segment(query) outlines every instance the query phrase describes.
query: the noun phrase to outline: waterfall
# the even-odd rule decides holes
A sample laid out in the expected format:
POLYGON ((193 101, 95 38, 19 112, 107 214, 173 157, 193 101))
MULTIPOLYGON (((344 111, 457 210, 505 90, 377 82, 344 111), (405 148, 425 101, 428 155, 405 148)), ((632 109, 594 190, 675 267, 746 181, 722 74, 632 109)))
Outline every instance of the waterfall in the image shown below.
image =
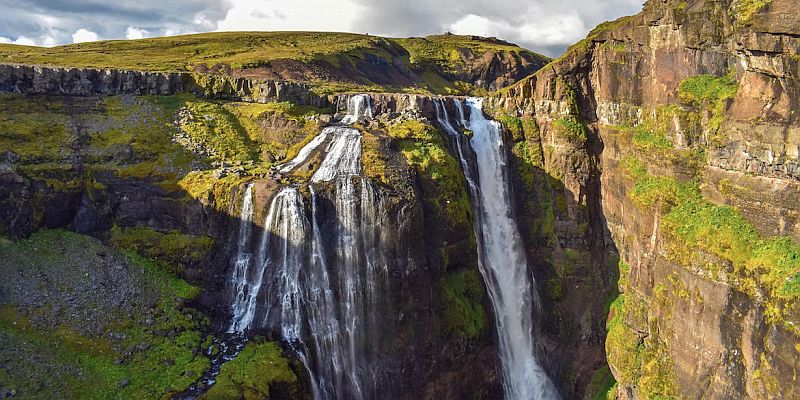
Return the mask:
POLYGON ((334 128, 325 127, 322 132, 313 138, 309 143, 302 147, 296 156, 291 160, 283 165, 279 166, 278 170, 283 173, 287 173, 299 165, 305 162, 306 160, 314 151, 318 147, 327 140, 328 136, 334 128))
MULTIPOLYGON (((449 141, 457 154, 471 195, 474 200, 478 195, 478 187, 475 181, 475 173, 472 162, 468 158, 470 151, 466 136, 462 134, 451 124, 449 115, 445 106, 444 100, 437 99, 433 102, 437 121, 445 130, 450 140, 449 141)), ((454 104, 459 113, 461 125, 464 126, 464 116, 460 101, 454 98, 454 104)))
POLYGON ((308 185, 312 198, 312 240, 311 259, 306 275, 307 284, 305 294, 307 303, 309 326, 312 335, 316 353, 315 373, 317 382, 314 388, 315 393, 314 398, 321 399, 344 398, 345 378, 352 381, 351 372, 345 373, 345 363, 341 327, 340 329, 338 306, 335 299, 325 255, 321 231, 319 224, 317 196, 313 186, 308 185))
POLYGON ((559 399, 559 394, 535 356, 533 326, 534 282, 528 268, 521 237, 513 217, 511 198, 505 172, 506 160, 500 126, 496 121, 486 120, 482 110, 482 99, 472 98, 466 102, 470 109, 470 118, 468 124, 474 135, 470 142, 476 157, 479 196, 473 200, 473 205, 480 216, 479 243, 480 251, 479 264, 495 314, 504 390, 506 399, 559 399))
POLYGON ((247 301, 249 298, 249 287, 247 278, 251 263, 252 254, 250 253, 249 246, 252 230, 253 208, 253 185, 249 184, 246 188, 240 215, 240 224, 237 249, 232 279, 233 289, 232 311, 233 315, 230 325, 228 329, 228 333, 241 332, 246 325, 242 325, 243 319, 248 307, 247 301))
MULTIPOLYGON (((256 328, 280 332, 282 339, 295 351, 309 373, 315 399, 374 398, 376 373, 372 367, 378 340, 378 298, 387 287, 388 264, 385 260, 381 232, 383 206, 381 190, 366 178, 361 177, 361 132, 348 126, 329 126, 302 149, 297 157, 279 168, 286 173, 301 164, 326 141, 325 156, 308 186, 311 197, 311 214, 307 215, 303 197, 297 187, 284 187, 273 197, 264 224, 264 229, 255 258, 248 252, 252 215, 252 191, 249 185, 242 211, 243 226, 239 234, 240 245, 231 281, 234 314, 229 331, 237 334, 256 328), (315 187, 334 180, 332 200, 334 215, 327 215, 321 208, 315 187), (323 227, 326 223, 334 228, 323 231, 323 227)), ((342 122, 353 123, 363 117, 371 117, 369 97, 359 94, 348 100, 348 114, 342 122)))
POLYGON ((336 127, 331 129, 333 130, 333 138, 326 150, 327 154, 320 166, 312 177, 312 182, 317 182, 330 181, 339 175, 346 176, 359 175, 361 168, 360 162, 361 144, 361 133, 356 129, 348 127, 336 127))
POLYGON ((372 117, 372 113, 370 101, 370 97, 368 95, 360 94, 351 96, 348 100, 347 113, 340 122, 347 124, 352 124, 358 121, 360 117, 370 118, 372 117))
MULTIPOLYGON (((277 167, 278 171, 282 173, 287 173, 291 171, 301 164, 305 163, 309 156, 332 136, 335 138, 325 151, 328 153, 335 151, 332 146, 348 146, 339 139, 352 140, 356 136, 361 136, 357 129, 339 126, 329 126, 324 128, 321 132, 299 150, 298 154, 291 160, 277 167)), ((372 114, 369 95, 353 95, 348 99, 347 114, 342 118, 341 123, 350 125, 355 123, 362 118, 371 118, 372 114)), ((321 176, 320 180, 330 180, 331 168, 335 168, 335 166, 325 165, 326 172, 322 172, 327 176, 321 176)), ((357 175, 360 165, 351 165, 350 172, 357 175)), ((338 97, 337 99, 337 109, 338 107, 338 97)))

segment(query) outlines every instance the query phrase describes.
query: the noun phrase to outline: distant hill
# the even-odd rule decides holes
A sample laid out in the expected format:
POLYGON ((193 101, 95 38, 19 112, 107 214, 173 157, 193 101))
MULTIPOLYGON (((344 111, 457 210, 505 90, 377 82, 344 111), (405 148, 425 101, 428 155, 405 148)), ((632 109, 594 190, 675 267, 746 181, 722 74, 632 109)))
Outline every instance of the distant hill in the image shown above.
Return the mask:
POLYGON ((392 38, 346 33, 294 32, 221 32, 135 40, 117 40, 82 43, 49 48, 0 44, 0 63, 89 68, 105 68, 167 72, 186 71, 317 83, 332 92, 348 88, 417 91, 444 94, 464 94, 491 91, 507 86, 536 71, 550 60, 546 57, 499 39, 447 34, 424 37, 392 38))

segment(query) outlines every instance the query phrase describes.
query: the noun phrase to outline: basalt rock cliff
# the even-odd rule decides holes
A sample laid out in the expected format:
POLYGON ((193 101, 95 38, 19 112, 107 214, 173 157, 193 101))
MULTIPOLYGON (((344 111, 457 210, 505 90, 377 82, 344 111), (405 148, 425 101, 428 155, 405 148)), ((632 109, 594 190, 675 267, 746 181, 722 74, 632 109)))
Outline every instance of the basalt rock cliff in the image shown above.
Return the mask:
MULTIPOLYGON (((800 78, 800 18, 792 1, 652 1, 648 1, 640 14, 601 25, 554 63, 495 97, 496 115, 514 115, 538 127, 522 138, 539 155, 532 160, 571 194, 554 222, 558 245, 530 246, 553 254, 553 270, 538 269, 539 282, 554 279, 569 284, 545 297, 552 299, 551 323, 544 322, 548 351, 564 376, 581 370, 569 362, 576 344, 595 349, 606 328, 605 354, 622 398, 790 398, 798 396, 798 300, 797 219, 798 169, 800 78), (577 251, 593 253, 564 273, 559 265, 577 251), (602 308, 610 307, 607 321, 602 308)), ((579 354, 579 358, 601 362, 601 350, 579 354)), ((527 193, 518 196, 522 209, 531 196, 527 193)))

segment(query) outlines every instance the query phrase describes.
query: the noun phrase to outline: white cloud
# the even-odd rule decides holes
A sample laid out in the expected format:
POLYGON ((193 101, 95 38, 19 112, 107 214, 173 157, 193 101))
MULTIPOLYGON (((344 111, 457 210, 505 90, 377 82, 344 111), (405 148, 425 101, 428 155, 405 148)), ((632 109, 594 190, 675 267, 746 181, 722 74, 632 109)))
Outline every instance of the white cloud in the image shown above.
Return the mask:
POLYGON ((41 38, 41 45, 46 47, 50 47, 55 46, 58 44, 56 39, 52 36, 48 35, 46 35, 41 38))
POLYGON ((72 39, 73 43, 89 42, 98 40, 98 36, 96 33, 83 28, 76 30, 72 35, 72 39))
POLYGON ((492 23, 489 19, 472 14, 469 14, 450 26, 450 32, 457 34, 462 34, 486 36, 490 35, 493 29, 491 28, 492 23))
POLYGON ((133 39, 142 39, 148 36, 149 35, 149 31, 144 29, 138 28, 131 26, 129 26, 126 31, 126 39, 132 40, 133 39))
POLYGON ((329 31, 352 31, 359 16, 360 7, 350 0, 331 1, 327 0, 236 0, 224 19, 218 22, 217 31, 240 31, 253 30, 270 31, 293 30, 329 31))
MULTIPOLYGON (((7 44, 11 44, 32 46, 36 46, 37 42, 30 38, 23 36, 18 37, 15 41, 7 37, 0 36, 0 43, 7 44)), ((44 46, 51 46, 52 42, 50 37, 44 37, 42 41, 44 46)))
POLYGON ((37 44, 33 39, 24 36, 20 36, 15 40, 9 42, 12 44, 34 46, 37 44))

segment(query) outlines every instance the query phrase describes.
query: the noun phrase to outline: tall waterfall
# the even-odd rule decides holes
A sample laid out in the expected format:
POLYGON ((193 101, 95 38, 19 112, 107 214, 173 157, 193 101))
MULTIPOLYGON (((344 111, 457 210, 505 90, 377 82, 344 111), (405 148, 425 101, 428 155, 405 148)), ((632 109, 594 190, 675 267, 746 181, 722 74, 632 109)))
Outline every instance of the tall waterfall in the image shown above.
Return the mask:
POLYGON ((227 333, 241 332, 249 325, 252 316, 247 317, 250 305, 248 301, 252 290, 250 286, 248 276, 252 260, 252 255, 249 249, 252 231, 253 207, 253 185, 249 184, 246 188, 240 215, 240 227, 238 237, 237 251, 234 266, 232 281, 234 287, 232 291, 234 297, 232 301, 233 317, 227 333))
POLYGON ((454 142, 469 186, 476 215, 476 234, 479 250, 479 265, 494 309, 504 388, 506 399, 559 399, 559 393, 535 357, 533 327, 534 281, 528 270, 523 243, 513 216, 511 200, 505 168, 506 160, 500 126, 496 121, 486 120, 482 110, 482 99, 472 98, 465 101, 470 110, 470 120, 466 121, 459 100, 454 100, 459 117, 459 124, 472 130, 474 136, 469 142, 474 153, 477 170, 477 188, 473 179, 475 171, 463 145, 463 137, 451 122, 443 102, 435 102, 438 121, 454 142))
MULTIPOLYGON (((381 191, 367 179, 361 177, 361 133, 356 129, 345 126, 332 126, 326 128, 290 162, 279 168, 286 173, 303 162, 318 147, 328 140, 324 159, 312 178, 309 187, 312 212, 308 215, 302 193, 295 187, 284 187, 273 198, 264 225, 264 230, 255 257, 248 255, 249 223, 252 219, 252 191, 249 186, 242 210, 243 226, 240 230, 240 242, 230 286, 234 296, 232 322, 229 331, 239 333, 256 328, 280 332, 282 339, 293 348, 309 372, 315 399, 375 398, 375 380, 372 364, 377 343, 378 295, 384 290, 388 266, 383 256, 383 241, 379 231, 383 208, 381 191), (315 185, 332 188, 333 216, 320 205, 320 196, 315 185), (324 183, 333 181, 332 187, 324 183)), ((344 122, 352 123, 363 117, 371 116, 368 96, 352 96, 344 122)))

